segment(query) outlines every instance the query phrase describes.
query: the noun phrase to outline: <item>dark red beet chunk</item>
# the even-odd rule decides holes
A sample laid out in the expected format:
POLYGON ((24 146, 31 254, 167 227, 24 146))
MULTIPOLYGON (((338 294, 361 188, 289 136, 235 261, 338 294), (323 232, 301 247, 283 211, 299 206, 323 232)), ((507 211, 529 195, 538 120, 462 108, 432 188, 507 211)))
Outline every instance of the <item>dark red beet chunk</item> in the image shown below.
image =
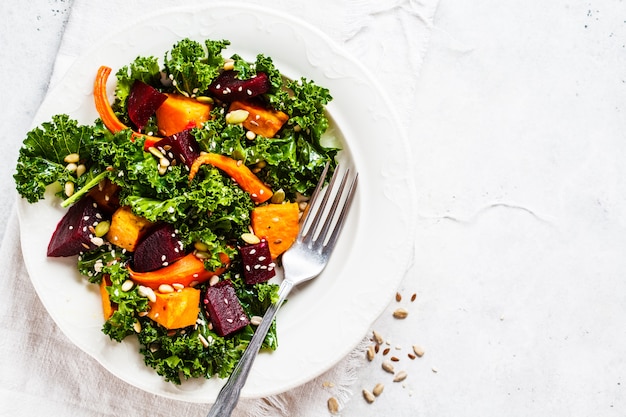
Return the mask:
POLYGON ((263 240, 256 244, 244 246, 240 248, 240 251, 244 268, 244 276, 246 284, 252 285, 258 283, 265 282, 276 275, 275 264, 272 260, 268 242, 263 240))
POLYGON ((104 211, 99 208, 93 199, 89 197, 86 197, 73 204, 58 224, 56 229, 49 243, 47 251, 47 256, 52 257, 65 257, 77 255, 82 252, 96 248, 96 244, 91 240, 95 237, 89 229, 104 219, 104 211))
POLYGON ((127 101, 127 108, 129 116, 131 120, 139 130, 143 129, 150 118, 167 98, 167 96, 149 85, 139 80, 136 80, 131 88, 127 101))
POLYGON ((232 284, 229 280, 219 281, 216 285, 207 288, 203 301, 206 310, 212 322, 214 331, 221 336, 225 336, 237 331, 249 324, 249 320, 242 307, 236 295, 235 290, 232 284))
POLYGON ((170 136, 167 136, 155 143, 154 146, 170 159, 176 159, 186 165, 190 168, 195 160, 200 154, 199 146, 191 132, 191 128, 170 136))
POLYGON ((270 90, 271 85, 268 77, 264 72, 259 72, 255 77, 244 80, 236 78, 237 71, 223 71, 213 82, 209 87, 209 91, 213 94, 214 97, 222 101, 228 102, 248 99, 265 93, 270 90))
POLYGON ((133 255, 133 269, 137 272, 147 272, 155 270, 168 265, 183 257, 185 254, 183 251, 183 244, 175 230, 170 224, 163 224, 152 230, 137 246, 133 255))

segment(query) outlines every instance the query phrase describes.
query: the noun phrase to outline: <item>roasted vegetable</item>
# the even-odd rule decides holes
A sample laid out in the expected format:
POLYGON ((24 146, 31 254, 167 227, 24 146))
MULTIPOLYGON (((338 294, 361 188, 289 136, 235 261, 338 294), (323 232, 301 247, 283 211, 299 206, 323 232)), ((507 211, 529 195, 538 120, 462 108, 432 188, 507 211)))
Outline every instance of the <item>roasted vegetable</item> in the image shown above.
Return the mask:
POLYGON ((284 203, 282 204, 272 204, 256 207, 251 214, 252 225, 254 232, 257 236, 265 238, 268 242, 272 258, 275 259, 279 256, 291 246, 295 240, 299 231, 299 209, 297 203, 284 203))

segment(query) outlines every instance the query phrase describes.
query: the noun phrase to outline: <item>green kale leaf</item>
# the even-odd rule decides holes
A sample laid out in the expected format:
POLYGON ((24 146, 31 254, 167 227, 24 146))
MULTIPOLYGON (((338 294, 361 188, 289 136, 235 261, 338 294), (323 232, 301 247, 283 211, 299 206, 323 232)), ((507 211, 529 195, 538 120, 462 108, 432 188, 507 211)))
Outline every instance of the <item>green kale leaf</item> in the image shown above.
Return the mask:
POLYGON ((217 41, 207 40, 204 46, 199 42, 186 38, 176 43, 169 52, 165 54, 164 63, 165 70, 172 80, 172 84, 181 94, 190 95, 205 91, 219 72, 223 66, 224 60, 220 53, 230 42, 226 40, 217 41))
POLYGON ((29 132, 20 149, 14 178, 18 193, 29 202, 33 203, 43 198, 46 187, 55 182, 62 184, 69 182, 74 183, 76 189, 80 188, 88 178, 77 175, 75 171, 67 169, 68 163, 63 160, 70 154, 78 154, 81 159, 79 163, 90 166, 92 159, 88 150, 93 139, 97 134, 93 127, 79 125, 77 121, 70 118, 66 115, 54 115, 51 121, 42 124, 29 132))

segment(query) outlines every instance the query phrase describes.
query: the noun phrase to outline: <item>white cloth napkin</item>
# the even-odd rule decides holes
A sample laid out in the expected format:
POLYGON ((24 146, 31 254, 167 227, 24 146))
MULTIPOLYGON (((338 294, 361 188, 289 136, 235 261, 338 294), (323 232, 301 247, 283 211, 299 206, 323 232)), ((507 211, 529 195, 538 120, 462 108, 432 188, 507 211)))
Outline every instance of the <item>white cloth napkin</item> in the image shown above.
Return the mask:
MULTIPOLYGON (((16 215, 13 209, 0 251, 0 269, 4 278, 0 282, 0 326, 3 336, 0 340, 0 415, 15 416, 47 415, 92 417, 99 416, 203 416, 209 411, 206 405, 188 403, 157 397, 130 386, 111 375, 92 358, 71 344, 55 325, 38 299, 28 278, 22 259, 16 215)), ((438 0, 395 0, 383 2, 362 0, 326 0, 313 2, 284 0, 262 1, 250 0, 246 2, 288 12, 318 27, 366 65, 388 90, 407 129, 411 116, 417 79, 428 44, 430 30, 438 0)), ((62 77, 69 66, 87 49, 97 43, 103 34, 124 26, 143 15, 162 8, 182 5, 180 1, 162 0, 111 0, 104 2, 74 0, 72 9, 51 79, 51 87, 62 77)), ((260 400, 241 401, 234 416, 327 416, 326 400, 333 395, 343 405, 353 394, 357 369, 363 362, 363 347, 361 346, 331 370, 310 382, 283 394, 260 400)), ((205 2, 184 2, 184 4, 209 4, 205 2)))

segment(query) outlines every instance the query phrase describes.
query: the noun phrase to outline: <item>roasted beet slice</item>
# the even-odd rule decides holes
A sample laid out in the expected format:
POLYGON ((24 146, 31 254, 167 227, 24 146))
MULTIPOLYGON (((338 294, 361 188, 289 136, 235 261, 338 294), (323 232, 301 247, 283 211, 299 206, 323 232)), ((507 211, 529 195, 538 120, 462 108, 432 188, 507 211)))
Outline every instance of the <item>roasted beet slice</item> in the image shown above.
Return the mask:
POLYGON ((209 91, 213 94, 214 97, 222 101, 229 102, 237 100, 245 100, 265 93, 270 90, 271 84, 268 77, 265 73, 260 72, 251 78, 244 80, 237 78, 237 71, 224 71, 217 77, 209 87, 209 91))
POLYGON ((196 140, 192 134, 190 129, 188 129, 170 136, 167 136, 155 143, 155 147, 159 150, 171 160, 175 159, 183 163, 190 168, 195 160, 200 154, 199 146, 196 140))
POLYGON ((131 88, 127 101, 127 109, 129 117, 136 127, 140 130, 144 128, 150 118, 167 98, 167 95, 163 94, 153 87, 139 80, 135 80, 131 88))
POLYGON ((214 331, 221 336, 225 336, 237 331, 249 324, 249 320, 242 307, 236 295, 235 290, 232 284, 228 279, 217 283, 216 285, 208 287, 204 296, 203 303, 213 325, 214 331))
POLYGON ((137 246, 133 255, 133 270, 137 272, 147 272, 155 270, 168 265, 183 257, 185 254, 183 250, 183 244, 174 227, 165 223, 155 227, 137 246))
POLYGON ((253 284, 265 282, 274 277, 276 273, 275 268, 275 264, 272 260, 268 242, 265 239, 258 243, 241 247, 240 251, 244 268, 244 276, 246 284, 253 285, 253 284))
POLYGON ((72 205, 58 224, 49 243, 47 251, 47 256, 52 257, 65 257, 77 255, 86 250, 94 249, 100 241, 100 239, 96 239, 92 231, 99 222, 105 219, 105 215, 104 211, 100 209, 93 199, 89 197, 85 197, 72 205))

